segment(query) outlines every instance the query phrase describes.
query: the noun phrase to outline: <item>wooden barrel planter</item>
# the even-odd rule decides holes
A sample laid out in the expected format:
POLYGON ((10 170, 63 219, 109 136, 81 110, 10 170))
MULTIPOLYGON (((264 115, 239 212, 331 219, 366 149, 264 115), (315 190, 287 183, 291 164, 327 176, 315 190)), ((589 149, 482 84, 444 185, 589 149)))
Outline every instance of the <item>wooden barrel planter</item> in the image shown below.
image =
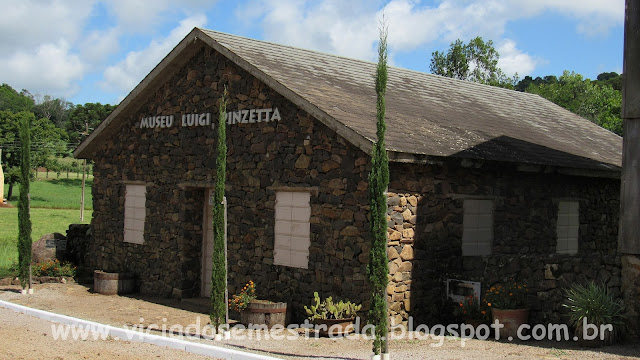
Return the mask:
POLYGON ((99 270, 94 270, 94 291, 100 294, 108 295, 125 294, 133 293, 135 288, 135 279, 133 273, 116 273, 106 272, 99 270))
POLYGON ((286 326, 286 310, 287 306, 286 303, 280 302, 274 302, 258 300, 254 300, 247 305, 246 309, 240 312, 241 323, 249 327, 256 325, 266 325, 269 329, 276 325, 286 326))

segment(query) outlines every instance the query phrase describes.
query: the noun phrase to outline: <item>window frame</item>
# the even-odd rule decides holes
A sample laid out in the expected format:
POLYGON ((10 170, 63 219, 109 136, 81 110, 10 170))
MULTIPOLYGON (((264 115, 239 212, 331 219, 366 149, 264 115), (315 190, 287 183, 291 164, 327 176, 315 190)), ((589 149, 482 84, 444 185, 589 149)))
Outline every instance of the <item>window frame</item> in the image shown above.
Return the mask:
POLYGON ((487 199, 467 198, 463 200, 463 231, 461 247, 462 249, 462 256, 485 256, 492 255, 492 250, 494 238, 494 223, 495 203, 495 199, 487 199), (488 241, 481 241, 480 237, 487 237, 488 241), (485 221, 489 222, 488 226, 485 221))
POLYGON ((309 269, 309 250, 311 242, 310 224, 311 214, 311 192, 306 190, 293 191, 289 190, 276 191, 276 200, 274 204, 274 246, 273 261, 274 265, 278 265, 305 269, 309 269))
POLYGON ((134 183, 125 183, 124 206, 123 240, 124 243, 128 243, 142 245, 145 243, 146 211, 146 200, 147 190, 146 184, 134 183))
POLYGON ((559 200, 557 208, 556 229, 556 254, 567 255, 574 255, 579 252, 580 220, 580 202, 577 200, 559 200))

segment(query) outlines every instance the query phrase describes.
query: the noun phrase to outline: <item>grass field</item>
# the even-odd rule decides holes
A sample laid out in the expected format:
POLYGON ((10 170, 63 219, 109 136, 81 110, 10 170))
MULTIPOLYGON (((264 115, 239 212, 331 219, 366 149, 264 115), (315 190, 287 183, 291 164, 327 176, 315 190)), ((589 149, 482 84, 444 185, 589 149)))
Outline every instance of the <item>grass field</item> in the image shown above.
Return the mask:
MULTIPOLYGON (((57 232, 65 234, 70 224, 75 223, 80 223, 80 207, 81 179, 68 179, 60 177, 60 179, 48 180, 39 179, 31 183, 31 205, 32 241, 36 241, 42 236, 48 233, 57 232)), ((17 261, 18 212, 16 207, 19 194, 19 186, 15 186, 13 201, 9 202, 14 208, 0 208, 0 277, 8 275, 10 266, 17 261)), ((84 223, 90 223, 92 215, 92 204, 91 189, 92 181, 86 181, 84 223)))
MULTIPOLYGON (((36 241, 42 236, 48 233, 58 232, 66 235, 66 231, 71 223, 80 223, 80 213, 79 209, 53 209, 35 208, 30 211, 32 224, 32 241, 36 241)), ((0 249, 0 269, 7 268, 17 261, 18 212, 16 208, 0 208, 0 249)), ((86 210, 84 215, 85 219, 84 223, 89 223, 93 212, 86 210)))
MULTIPOLYGON (((37 208, 74 209, 80 209, 81 189, 82 179, 71 179, 62 178, 49 180, 38 179, 31 182, 31 208, 37 208)), ((92 179, 86 181, 85 198, 85 209, 92 209, 92 200, 91 193, 92 179)), ((16 207, 19 196, 19 185, 15 185, 13 190, 13 194, 11 203, 16 207)), ((8 190, 8 186, 5 186, 5 197, 8 190)))

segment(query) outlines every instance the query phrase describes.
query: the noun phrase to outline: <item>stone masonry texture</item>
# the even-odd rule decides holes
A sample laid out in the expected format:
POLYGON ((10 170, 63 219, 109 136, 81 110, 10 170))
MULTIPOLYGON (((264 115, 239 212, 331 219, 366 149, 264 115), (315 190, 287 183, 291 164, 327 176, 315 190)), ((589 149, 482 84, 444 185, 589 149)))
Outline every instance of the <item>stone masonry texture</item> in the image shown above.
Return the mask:
MULTIPOLYGON (((177 124, 182 114, 211 113, 212 122, 217 122, 218 102, 225 86, 229 89, 227 111, 278 107, 282 121, 227 125, 227 170, 229 294, 237 293, 250 279, 255 282, 259 298, 287 302, 292 321, 303 320, 303 305, 310 304, 314 290, 325 296, 363 303, 368 310, 369 294, 366 273, 370 245, 367 190, 370 159, 368 155, 211 48, 203 48, 141 104, 120 129, 104 143, 95 156, 93 192, 94 209, 89 242, 78 240, 89 255, 82 257, 89 268, 118 272, 134 272, 141 293, 168 296, 209 296, 200 293, 203 208, 206 189, 214 186, 217 130, 210 127, 139 128, 140 119, 151 116, 174 115, 177 124), (274 206, 276 190, 299 187, 311 192, 311 240, 308 269, 273 265, 274 231, 274 206), (123 242, 125 184, 147 184, 144 245, 123 242)), ((433 164, 390 164, 391 180, 388 193, 389 279, 390 316, 395 323, 407 324, 410 315, 418 323, 434 323, 449 320, 450 306, 444 299, 446 278, 481 281, 483 289, 512 277, 529 285, 533 323, 563 320, 563 289, 573 282, 596 280, 605 283, 617 297, 620 292, 620 257, 616 255, 619 200, 619 180, 520 172, 515 164, 488 162, 465 167, 460 159, 445 159, 433 164), (495 200, 493 253, 485 257, 461 257, 463 202, 468 196, 495 200), (564 198, 580 202, 580 253, 572 256, 555 254, 557 202, 564 198)))

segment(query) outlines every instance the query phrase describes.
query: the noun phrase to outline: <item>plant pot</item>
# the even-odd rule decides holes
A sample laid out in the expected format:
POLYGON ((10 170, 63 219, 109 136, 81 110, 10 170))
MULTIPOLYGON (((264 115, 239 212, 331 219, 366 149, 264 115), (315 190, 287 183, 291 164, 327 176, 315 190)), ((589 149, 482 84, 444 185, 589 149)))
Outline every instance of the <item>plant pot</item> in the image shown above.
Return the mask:
POLYGON ((134 292, 135 284, 134 274, 130 273, 105 272, 100 270, 94 270, 94 291, 100 294, 107 295, 128 294, 134 292))
POLYGON ((499 332, 499 339, 506 339, 510 338, 513 339, 517 338, 518 330, 521 325, 527 323, 529 315, 529 309, 500 309, 492 308, 492 321, 494 324, 497 319, 504 327, 495 330, 499 332))
POLYGON ((464 323, 470 325, 474 327, 474 329, 477 329, 480 325, 485 324, 485 320, 481 319, 466 319, 465 318, 464 323))
POLYGON ((349 318, 345 319, 315 319, 314 323, 319 334, 323 336, 341 336, 349 334, 355 331, 354 322, 356 318, 349 318))
POLYGON ((249 327, 264 327, 271 328, 276 325, 286 326, 286 316, 287 304, 282 302, 274 302, 262 300, 254 300, 248 304, 246 308, 240 312, 241 323, 249 327))

